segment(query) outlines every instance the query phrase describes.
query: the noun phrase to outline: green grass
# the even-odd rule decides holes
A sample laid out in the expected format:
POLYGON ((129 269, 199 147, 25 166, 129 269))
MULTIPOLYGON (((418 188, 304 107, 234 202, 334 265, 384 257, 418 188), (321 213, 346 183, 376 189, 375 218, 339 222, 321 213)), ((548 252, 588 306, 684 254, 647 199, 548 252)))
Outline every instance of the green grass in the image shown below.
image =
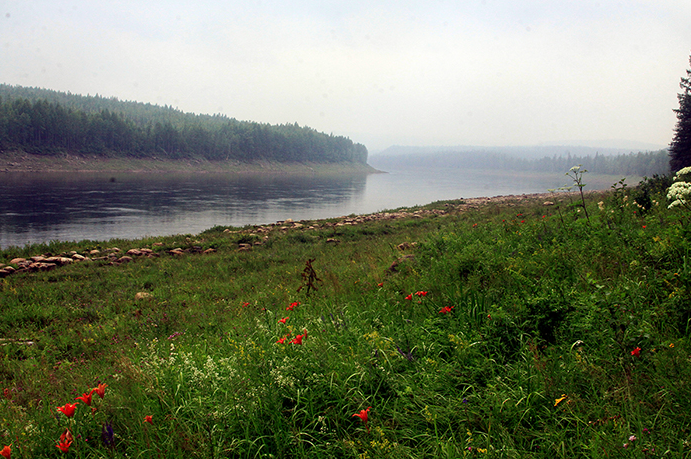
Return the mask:
POLYGON ((336 226, 337 220, 303 223, 304 227, 257 233, 250 229, 216 227, 201 234, 128 241, 56 243, 1 251, 0 261, 43 253, 151 247, 159 256, 115 265, 106 260, 76 263, 50 271, 15 274, 0 280, 0 387, 7 389, 1 402, 0 446, 11 445, 13 459, 63 455, 55 446, 66 427, 75 438, 68 454, 78 457, 397 458, 504 457, 508 458, 691 457, 690 347, 691 291, 690 234, 686 215, 668 208, 664 195, 648 185, 644 194, 654 200, 648 210, 635 204, 642 191, 634 189, 586 195, 589 222, 571 197, 555 194, 553 206, 544 206, 544 199, 522 199, 467 209, 461 201, 438 202, 412 210, 446 209, 449 213, 336 226), (81 402, 71 420, 56 409, 100 383, 108 384, 103 400, 94 393, 92 410, 81 402), (307 295, 302 274, 308 259, 314 259, 317 290, 307 295), (263 240, 265 233, 270 238, 248 252, 238 251, 238 244, 263 240), (103 426, 113 427, 113 446, 102 443, 103 426), (367 425, 354 415, 371 406, 367 425), (169 255, 174 247, 194 248, 189 254, 169 255), (301 345, 289 342, 306 331, 301 345), (405 250, 397 248, 403 242, 417 243, 405 250), (136 301, 138 292, 151 294, 136 301), (154 424, 142 422, 150 414, 154 424))

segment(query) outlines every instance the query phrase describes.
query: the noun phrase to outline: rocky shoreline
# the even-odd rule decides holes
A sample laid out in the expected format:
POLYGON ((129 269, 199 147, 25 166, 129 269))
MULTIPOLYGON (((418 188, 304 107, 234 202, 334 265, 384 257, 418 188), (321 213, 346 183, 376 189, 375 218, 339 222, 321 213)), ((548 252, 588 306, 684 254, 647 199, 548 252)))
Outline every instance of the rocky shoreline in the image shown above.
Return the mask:
MULTIPOLYGON (((537 201, 546 206, 553 206, 554 193, 537 193, 531 194, 498 196, 463 199, 456 203, 446 203, 443 209, 434 209, 402 210, 354 216, 344 216, 332 221, 323 220, 309 221, 294 221, 290 219, 266 225, 253 226, 249 229, 233 231, 227 228, 223 233, 234 234, 241 234, 258 239, 253 244, 238 243, 236 248, 237 252, 250 251, 253 247, 263 245, 275 232, 304 231, 359 225, 369 222, 410 218, 445 217, 462 213, 492 203, 501 203, 510 206, 515 206, 526 200, 537 201)), ((74 251, 57 254, 46 253, 24 258, 13 258, 5 264, 0 263, 0 278, 16 274, 51 270, 74 263, 95 262, 111 265, 117 265, 134 261, 139 258, 149 258, 163 256, 181 256, 187 254, 207 254, 216 252, 214 248, 203 249, 200 241, 187 238, 185 247, 166 248, 162 242, 154 242, 151 247, 132 248, 124 252, 118 247, 111 247, 101 251, 95 248, 81 253, 74 251)), ((324 242, 336 244, 341 242, 335 238, 329 238, 324 242)), ((565 197, 572 193, 560 193, 558 197, 565 197)))

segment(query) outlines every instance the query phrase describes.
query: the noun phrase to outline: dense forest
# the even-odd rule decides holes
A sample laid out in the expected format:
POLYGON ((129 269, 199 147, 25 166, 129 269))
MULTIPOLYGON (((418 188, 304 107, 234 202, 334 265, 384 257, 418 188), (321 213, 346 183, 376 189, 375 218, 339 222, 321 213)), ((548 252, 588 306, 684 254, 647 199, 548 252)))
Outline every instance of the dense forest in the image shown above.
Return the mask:
POLYGON ((233 160, 247 162, 262 160, 285 162, 311 162, 324 163, 349 162, 366 164, 368 152, 364 145, 354 143, 346 137, 325 134, 308 127, 295 124, 274 125, 238 120, 222 115, 200 115, 183 112, 175 108, 95 96, 85 96, 43 89, 0 84, 0 151, 15 149, 42 155, 55 155, 65 152, 109 156, 154 157, 163 159, 200 158, 211 160, 233 160))
POLYGON ((652 151, 624 154, 620 153, 607 155, 598 153, 581 155, 573 155, 569 152, 540 157, 534 155, 541 149, 537 148, 532 157, 521 157, 499 151, 476 150, 460 151, 440 151, 434 152, 374 155, 370 159, 370 164, 377 168, 388 168, 404 165, 408 167, 431 168, 439 167, 469 169, 498 169, 518 171, 557 172, 565 172, 575 165, 581 165, 591 173, 602 174, 648 176, 669 174, 669 155, 667 150, 652 151))

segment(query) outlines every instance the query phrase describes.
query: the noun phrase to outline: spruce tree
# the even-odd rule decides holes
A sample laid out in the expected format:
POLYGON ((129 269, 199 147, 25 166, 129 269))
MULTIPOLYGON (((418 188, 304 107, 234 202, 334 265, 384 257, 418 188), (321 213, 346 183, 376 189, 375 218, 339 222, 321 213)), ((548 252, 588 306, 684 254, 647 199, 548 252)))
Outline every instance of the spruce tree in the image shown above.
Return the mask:
POLYGON ((679 108, 674 110, 677 116, 677 122, 674 135, 669 149, 670 159, 670 169, 675 172, 685 167, 691 166, 691 70, 686 70, 687 76, 681 78, 680 86, 684 92, 678 94, 679 108))

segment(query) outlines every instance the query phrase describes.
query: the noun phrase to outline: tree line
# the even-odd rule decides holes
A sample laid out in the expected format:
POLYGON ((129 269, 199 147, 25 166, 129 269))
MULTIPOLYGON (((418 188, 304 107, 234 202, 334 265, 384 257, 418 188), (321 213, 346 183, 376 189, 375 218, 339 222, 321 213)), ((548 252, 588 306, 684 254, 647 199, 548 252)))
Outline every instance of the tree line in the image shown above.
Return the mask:
POLYGON ((579 164, 591 173, 602 174, 638 176, 664 175, 669 173, 669 155, 667 150, 651 151, 626 154, 606 155, 597 153, 593 155, 573 155, 568 152, 562 155, 545 156, 541 158, 526 158, 499 152, 479 149, 459 152, 447 151, 432 153, 419 153, 380 155, 371 157, 370 162, 374 167, 383 168, 399 166, 423 168, 496 169, 514 171, 526 171, 562 173, 579 164))
POLYGON ((0 149, 20 149, 34 154, 55 155, 67 152, 86 154, 160 158, 164 159, 199 158, 210 160, 233 160, 245 162, 264 160, 284 162, 309 162, 328 163, 341 162, 366 163, 368 154, 366 147, 342 136, 328 135, 298 124, 271 125, 257 122, 241 121, 222 115, 200 115, 183 112, 173 107, 122 101, 98 96, 82 96, 36 88, 27 88, 2 84, 0 88, 0 149))

